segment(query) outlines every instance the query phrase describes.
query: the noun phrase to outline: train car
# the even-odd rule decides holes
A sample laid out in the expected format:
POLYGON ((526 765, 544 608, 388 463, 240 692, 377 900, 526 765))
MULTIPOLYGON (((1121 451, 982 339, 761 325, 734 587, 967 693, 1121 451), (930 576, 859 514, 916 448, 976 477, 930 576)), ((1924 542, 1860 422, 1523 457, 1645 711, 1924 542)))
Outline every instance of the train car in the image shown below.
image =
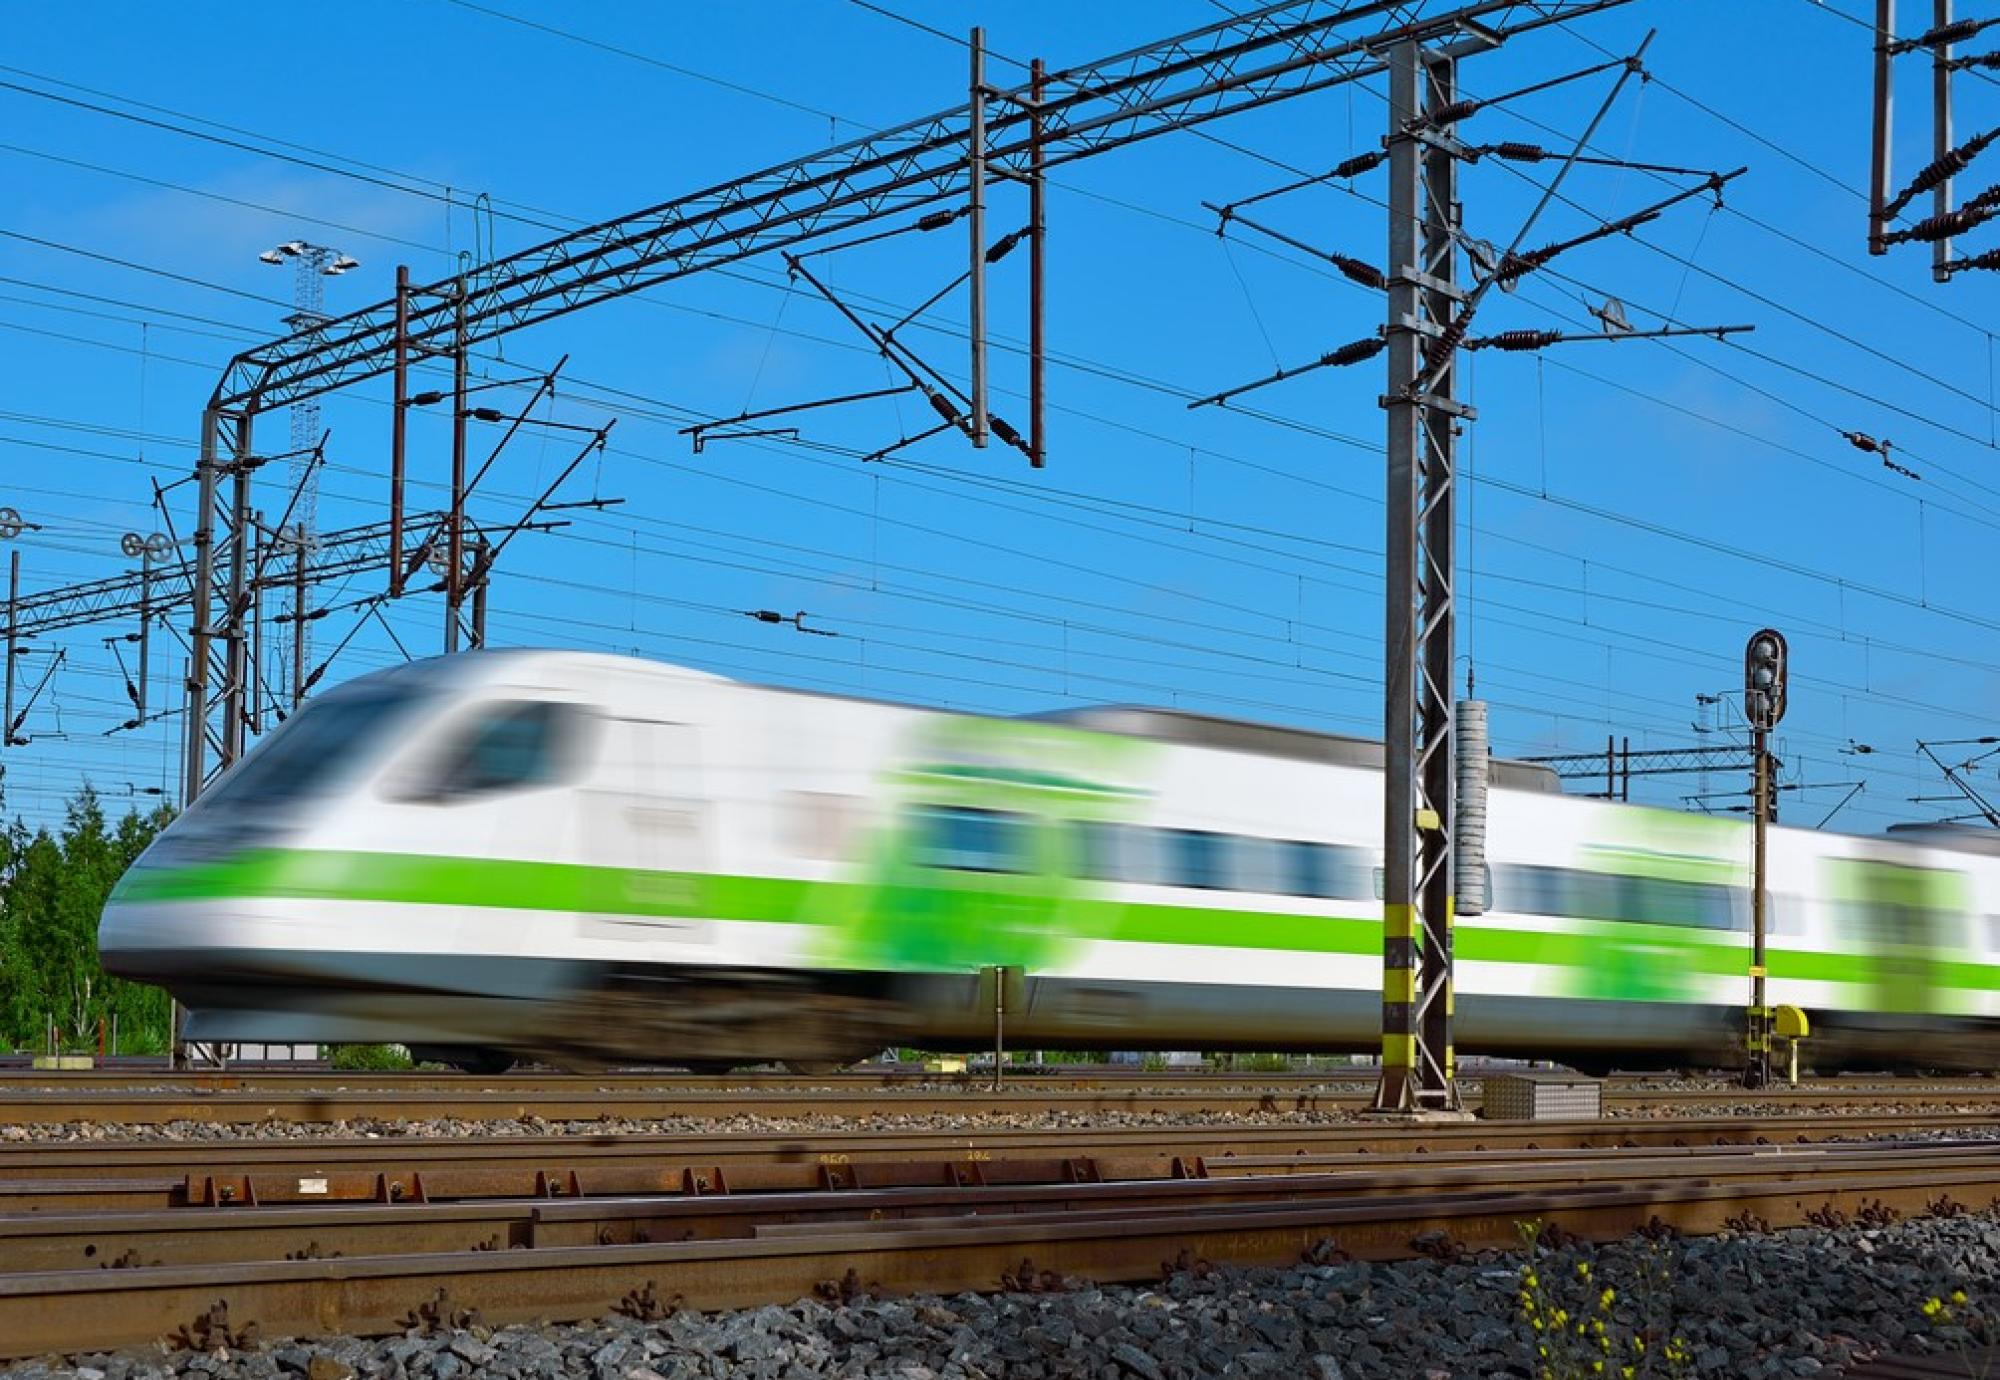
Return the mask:
MULTIPOLYGON (((470 1067, 527 1055, 577 1066, 636 1058, 710 1067, 775 1059, 810 1068, 901 1044, 948 1050, 989 1044, 999 1004, 1010 1041, 1051 1048, 1369 1051, 1377 1048, 1381 983, 1380 743, 1171 711, 1110 707, 1023 718, 985 717, 762 687, 638 659, 508 650, 434 659, 355 679, 311 703, 219 779, 134 865, 109 899, 98 937, 107 970, 169 987, 188 1009, 187 1037, 212 1042, 397 1042, 470 1067)), ((1545 769, 1498 761, 1488 815, 1492 908, 1458 923, 1457 1041, 1461 1051, 1557 1058, 1588 1069, 1734 1062, 1747 983, 1749 830, 1745 823, 1564 796, 1545 769)), ((1780 828, 1771 831, 1771 998, 1811 1013, 1818 1065, 1984 1068, 1994 1060, 2000 856, 1958 832, 1872 838, 1780 828)))

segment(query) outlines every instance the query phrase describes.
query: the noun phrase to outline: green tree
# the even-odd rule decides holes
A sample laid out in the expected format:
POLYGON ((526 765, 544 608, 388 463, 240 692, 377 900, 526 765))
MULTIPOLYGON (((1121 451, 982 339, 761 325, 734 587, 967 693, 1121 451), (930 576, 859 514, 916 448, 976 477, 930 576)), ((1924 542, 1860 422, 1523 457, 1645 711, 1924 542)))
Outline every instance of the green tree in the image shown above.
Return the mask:
POLYGON ((123 1049, 163 1050, 168 1038, 169 1000, 164 990, 107 976, 97 960, 96 927, 112 886, 172 815, 164 807, 144 816, 132 811, 110 827, 97 794, 86 786, 68 804, 60 830, 29 832, 19 820, 6 830, 0 848, 0 1043, 39 1049, 51 1022, 64 1048, 89 1050, 96 1046, 100 1024, 116 1021, 123 1049))

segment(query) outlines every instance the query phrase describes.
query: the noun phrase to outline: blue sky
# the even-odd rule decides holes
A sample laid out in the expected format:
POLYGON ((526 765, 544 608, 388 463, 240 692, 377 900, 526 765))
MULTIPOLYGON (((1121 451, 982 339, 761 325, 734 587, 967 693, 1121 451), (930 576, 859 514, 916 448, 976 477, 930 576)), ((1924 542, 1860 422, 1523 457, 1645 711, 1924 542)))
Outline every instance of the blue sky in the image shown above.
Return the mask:
MULTIPOLYGON (((802 439, 716 444, 697 456, 677 430, 691 421, 893 383, 834 313, 762 259, 509 336, 477 363, 482 377, 517 379, 571 356, 551 417, 617 431, 561 496, 627 501, 511 547, 493 586, 492 642, 616 649, 778 683, 1009 713, 1099 701, 1160 703, 1362 734, 1379 732, 1383 516, 1379 364, 1315 373, 1245 399, 1256 411, 1187 410, 1187 400, 1312 358, 1379 325, 1380 296, 1204 211, 1377 146, 1386 114, 1379 87, 1339 89, 1064 167, 1049 194, 1050 467, 944 436, 865 468, 852 458, 926 425, 908 397, 808 414, 802 439), (825 639, 743 618, 758 608, 807 612, 825 639)), ((1734 341, 1596 344, 1475 357, 1461 529, 1462 653, 1510 754, 1697 742, 1698 697, 1737 685, 1744 637, 1767 622, 1791 635, 1795 681, 1784 735, 1789 819, 1813 824, 1859 779, 1869 784, 1837 822, 1861 830, 1956 811, 1907 799, 1949 790, 1912 744, 1996 732, 2000 617, 1982 559, 2000 528, 1990 276, 1933 286, 1920 248, 1871 261, 1863 251, 1869 43, 1857 0, 1641 0, 1465 64, 1466 93, 1489 96, 1628 52, 1655 26, 1649 72, 1605 117, 1594 146, 1616 156, 1701 169, 1749 166, 1718 212, 1697 200, 1638 233, 1575 251, 1481 312, 1481 329, 1590 327, 1584 306, 1615 293, 1638 323, 1755 324, 1734 341), (1844 442, 1844 429, 1892 439, 1914 482, 1844 442)), ((13 13, 0 96, 0 499, 44 527, 21 538, 25 590, 114 573, 120 532, 153 529, 146 496, 189 472, 201 404, 233 351, 280 332, 293 281, 256 254, 294 236, 344 249, 363 267, 325 285, 332 312, 387 297, 398 261, 429 282, 470 256, 524 245, 963 101, 964 48, 846 0, 734 6, 362 0, 337 12, 242 6, 35 7, 13 13)), ((106 736, 128 712, 105 628, 80 630, 7 759, 8 807, 44 820, 85 776, 111 795, 173 783, 174 721, 106 736)), ((1002 81, 1030 54, 1061 68, 1222 18, 1218 5, 899 4, 886 6, 954 34, 984 22, 1002 81)), ((386 493, 387 383, 327 398, 323 526, 378 520, 386 493)), ((900 317, 960 271, 958 230, 824 256, 815 269, 881 319, 900 317)), ((1314 245, 1381 262, 1380 173, 1267 202, 1258 218, 1314 245)), ((1484 112, 1462 134, 1566 148, 1610 89, 1607 74, 1484 112)), ((1685 185, 1639 172, 1579 167, 1528 242, 1563 238, 1685 185)), ((422 596, 359 629, 327 675, 333 680, 438 650, 442 612, 422 596)), ((1550 172, 1485 160, 1462 176, 1468 230, 1505 244, 1550 172)), ((996 408, 1024 418, 1025 255, 993 271, 996 408)), ((569 455, 574 437, 549 431, 519 439, 497 464, 477 517, 503 524, 569 455)), ((940 370, 963 374, 963 295, 949 297, 908 337, 940 370)), ((413 506, 436 504, 449 464, 443 425, 426 416, 412 425, 413 506)), ((1899 104, 1899 176, 1928 159, 1924 69, 1908 59, 1899 104)), ((1994 83, 1960 80, 1960 131, 1994 123, 1994 83)), ((162 640, 153 702, 173 696, 182 653, 162 640)), ((995 192, 993 236, 1023 222, 1022 195, 995 192)), ((1676 804, 1698 781, 1635 783, 1635 796, 1676 804)), ((315 625, 322 654, 349 633, 346 610, 315 625)), ((1964 194, 2000 181, 2000 164, 1974 164, 1964 194)), ((263 419, 261 449, 285 448, 287 421, 263 419)), ((272 467, 258 501, 282 509, 285 485, 272 467)), ((192 524, 187 486, 170 495, 181 532, 192 524)))

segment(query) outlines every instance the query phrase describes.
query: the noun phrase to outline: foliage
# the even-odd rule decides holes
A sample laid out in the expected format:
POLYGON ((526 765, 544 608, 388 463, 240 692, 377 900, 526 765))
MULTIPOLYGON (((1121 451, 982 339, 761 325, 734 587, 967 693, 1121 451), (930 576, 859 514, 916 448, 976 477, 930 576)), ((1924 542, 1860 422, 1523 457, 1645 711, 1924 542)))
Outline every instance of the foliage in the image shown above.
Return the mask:
POLYGON ((344 1044, 331 1047, 330 1065, 335 1070, 355 1072, 369 1072, 411 1069, 414 1065, 411 1056, 403 1046, 384 1044, 344 1044))
POLYGON ((95 1050, 101 1026, 117 1026, 122 1052, 159 1052, 169 1041, 170 1001, 164 990, 107 976, 99 965, 95 933, 105 902, 119 877, 172 816, 164 806, 144 816, 132 811, 110 826, 98 796, 87 785, 69 803, 60 829, 30 831, 18 818, 0 834, 0 1047, 41 1049, 52 1022, 63 1050, 95 1050))
POLYGON ((1686 1343, 1669 1328, 1675 1263, 1672 1251, 1650 1236, 1634 1273, 1616 1280, 1601 1277, 1589 1255, 1564 1242, 1561 1231, 1526 1222, 1518 1227, 1526 1252, 1519 1279, 1518 1304, 1536 1380, 1596 1380, 1601 1377, 1635 1380, 1686 1375, 1691 1357, 1686 1343))
POLYGON ((1964 1289, 1953 1289, 1946 1293, 1929 1297, 1919 1310, 1935 1339, 1957 1353, 1968 1380, 1987 1380, 1994 1370, 1995 1358, 1989 1348, 1996 1335, 1996 1322, 1980 1304, 1970 1301, 1964 1289))

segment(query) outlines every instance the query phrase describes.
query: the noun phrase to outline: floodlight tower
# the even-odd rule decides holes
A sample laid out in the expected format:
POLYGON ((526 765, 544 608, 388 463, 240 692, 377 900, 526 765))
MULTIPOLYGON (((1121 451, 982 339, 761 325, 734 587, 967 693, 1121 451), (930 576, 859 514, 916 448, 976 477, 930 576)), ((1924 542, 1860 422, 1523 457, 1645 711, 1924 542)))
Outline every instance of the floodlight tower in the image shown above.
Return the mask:
MULTIPOLYGON (((314 332, 329 319, 323 309, 325 278, 340 276, 360 266, 360 261, 337 249, 292 239, 259 254, 260 262, 281 267, 290 262, 294 270, 294 311, 283 320, 294 333, 314 332)), ((317 530, 316 512, 318 480, 315 452, 320 439, 320 408, 316 394, 302 399, 291 406, 291 478, 296 497, 293 528, 301 559, 317 530)), ((305 656, 310 630, 302 621, 295 631, 295 655, 305 656)), ((303 610, 289 609, 290 615, 297 619, 303 610)))

